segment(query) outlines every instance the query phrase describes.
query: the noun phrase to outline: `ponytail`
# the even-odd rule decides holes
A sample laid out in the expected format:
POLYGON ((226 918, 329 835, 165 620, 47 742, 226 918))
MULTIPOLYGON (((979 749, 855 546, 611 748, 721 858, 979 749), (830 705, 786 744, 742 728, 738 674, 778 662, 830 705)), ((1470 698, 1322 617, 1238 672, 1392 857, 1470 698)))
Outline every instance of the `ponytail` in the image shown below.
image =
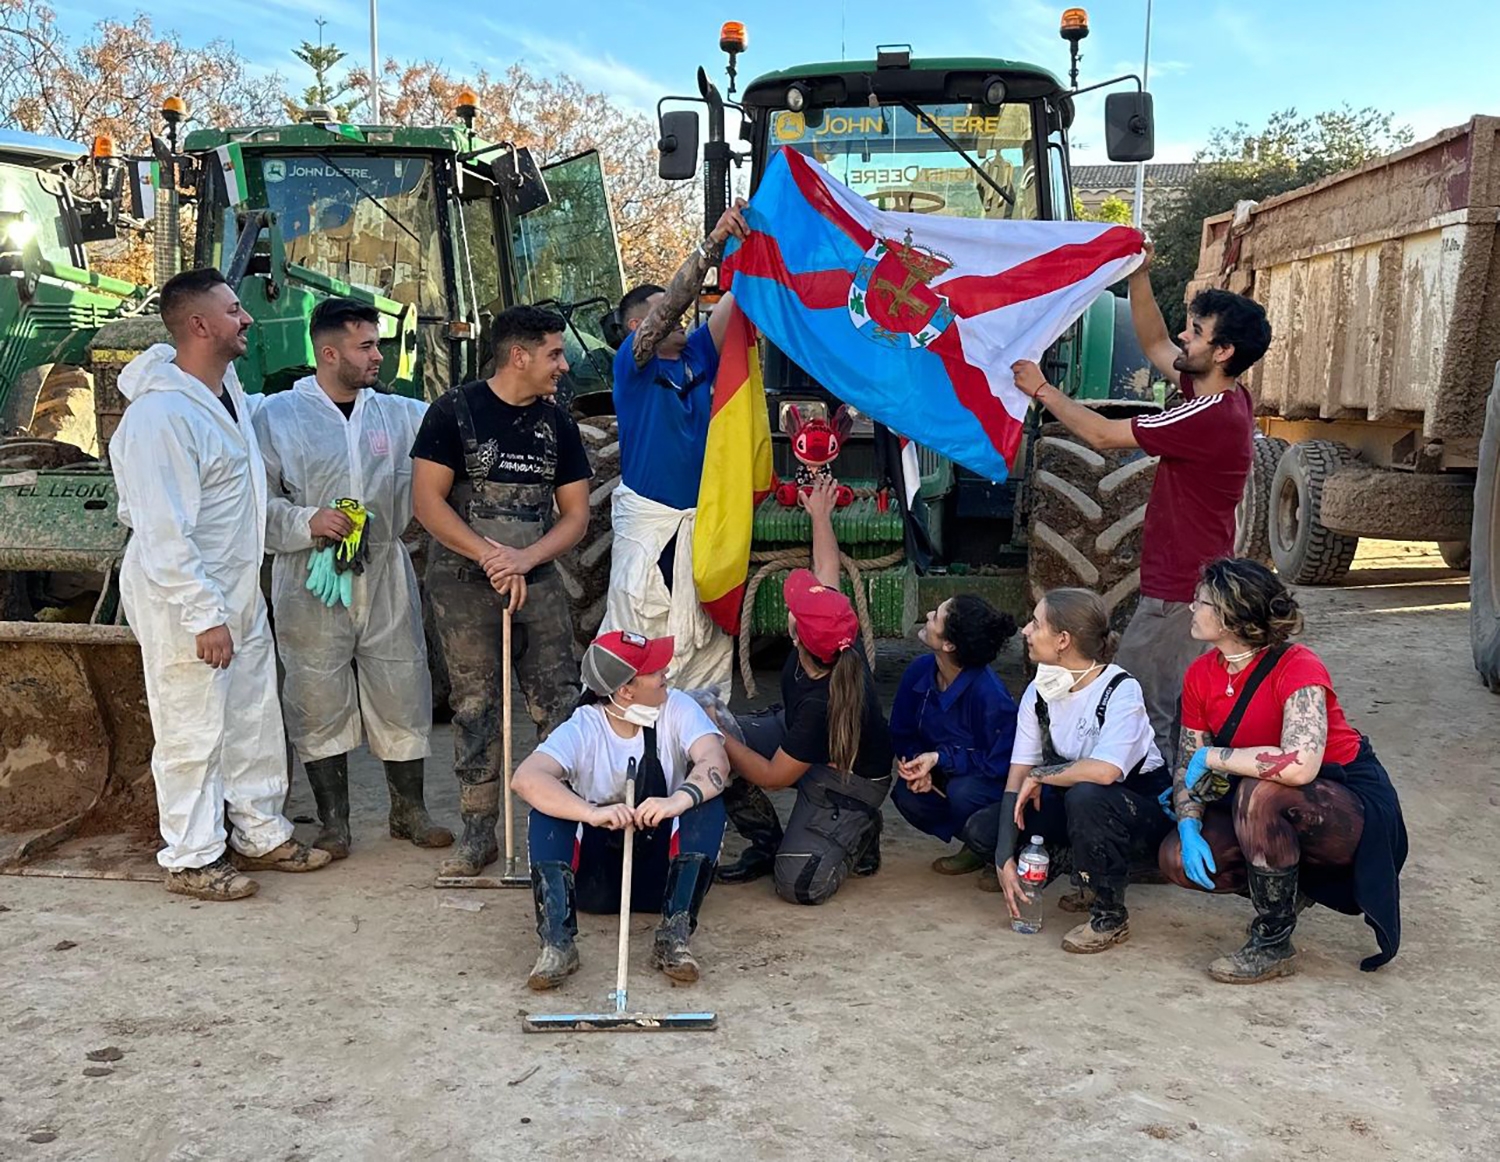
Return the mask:
POLYGON ((866 696, 864 677, 865 667, 853 649, 845 649, 840 652, 833 665, 829 682, 828 731, 830 764, 845 775, 852 772, 860 747, 866 696))

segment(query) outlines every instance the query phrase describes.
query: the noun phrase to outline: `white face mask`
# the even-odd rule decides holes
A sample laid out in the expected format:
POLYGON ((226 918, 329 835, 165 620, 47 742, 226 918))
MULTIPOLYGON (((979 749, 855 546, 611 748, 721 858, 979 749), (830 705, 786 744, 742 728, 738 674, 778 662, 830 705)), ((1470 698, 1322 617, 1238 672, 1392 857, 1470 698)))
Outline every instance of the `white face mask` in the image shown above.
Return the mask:
POLYGON ((1063 666, 1047 663, 1038 664, 1034 684, 1039 696, 1045 701, 1050 702, 1068 693, 1076 683, 1097 669, 1101 668, 1099 663, 1095 663, 1082 670, 1071 670, 1063 666))
POLYGON ((620 712, 607 709, 605 712, 616 718, 641 727, 655 727, 660 714, 661 706, 648 706, 637 703, 633 703, 625 707, 620 707, 611 696, 608 703, 620 712))

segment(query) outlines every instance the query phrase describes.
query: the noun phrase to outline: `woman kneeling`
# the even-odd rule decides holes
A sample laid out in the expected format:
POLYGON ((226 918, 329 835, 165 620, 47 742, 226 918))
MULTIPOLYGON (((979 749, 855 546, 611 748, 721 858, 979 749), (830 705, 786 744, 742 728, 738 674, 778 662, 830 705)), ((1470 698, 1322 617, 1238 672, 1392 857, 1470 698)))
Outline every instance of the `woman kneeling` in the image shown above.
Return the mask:
POLYGON ((992 854, 1011 916, 1019 917, 1022 896, 1015 857, 1021 836, 1040 835, 1048 848, 1053 875, 1073 870, 1082 884, 1091 919, 1067 932, 1061 946, 1072 953, 1096 953, 1129 938, 1125 891, 1131 867, 1151 859, 1170 826, 1156 799, 1170 782, 1156 745, 1139 682, 1110 661, 1116 643, 1102 599, 1088 590, 1068 588, 1047 592, 1022 633, 1038 674, 1022 696, 1006 792, 1000 804, 978 813, 962 835, 969 847, 992 854))
POLYGON ((1362 970, 1373 971, 1395 956, 1400 938, 1398 874, 1406 856, 1407 838, 1396 792, 1368 741, 1348 724, 1322 660, 1306 646, 1286 644, 1303 624, 1296 600, 1273 573, 1253 561, 1221 560, 1205 568, 1194 602, 1192 637, 1214 647, 1191 665, 1183 682, 1181 742, 1173 795, 1179 830, 1160 847, 1161 870, 1178 885, 1213 891, 1247 891, 1256 913, 1243 949, 1211 963, 1209 975, 1225 983, 1251 983, 1293 973, 1296 954, 1291 939, 1298 912, 1312 901, 1367 918, 1381 950, 1361 962, 1362 970))
POLYGON ((665 672, 673 654, 673 639, 614 632, 597 638, 586 651, 581 668, 586 690, 581 704, 516 770, 512 788, 532 809, 529 820, 531 875, 541 952, 527 982, 536 991, 555 987, 578 968, 576 909, 604 914, 619 909, 625 827, 636 827, 631 907, 660 913, 650 963, 678 982, 697 981, 700 969, 687 946, 712 879, 725 827, 724 803, 719 798, 729 771, 721 735, 692 697, 666 688, 665 672), (633 809, 624 804, 627 774, 633 760, 636 771, 637 802, 633 809))

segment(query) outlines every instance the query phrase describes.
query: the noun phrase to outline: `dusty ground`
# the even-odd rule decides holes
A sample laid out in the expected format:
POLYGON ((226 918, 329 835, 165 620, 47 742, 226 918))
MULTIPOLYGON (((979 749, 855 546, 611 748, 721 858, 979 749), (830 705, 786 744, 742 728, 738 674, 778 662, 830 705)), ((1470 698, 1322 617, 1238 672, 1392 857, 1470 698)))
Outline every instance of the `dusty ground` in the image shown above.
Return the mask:
MULTIPOLYGON (((937 845, 918 838, 890 811, 885 871, 816 910, 781 904, 764 883, 712 892, 696 946, 708 970, 698 987, 676 990, 642 968, 649 918, 639 916, 632 996, 642 1007, 717 1010, 722 1028, 709 1034, 522 1036, 520 1013, 603 1008, 613 980, 614 919, 582 918, 583 971, 558 995, 535 997, 522 982, 535 950, 526 893, 438 893, 428 886, 433 857, 384 838, 378 766, 359 761, 355 858, 312 877, 265 876, 261 895, 241 905, 199 905, 148 884, 0 878, 0 1158, 206 1159, 782 1158, 1432 1159, 1499 1158, 1500 994, 1493 985, 1500 703, 1476 682, 1467 656, 1466 581, 1414 546, 1368 545, 1347 589, 1304 592, 1312 643, 1327 658, 1352 719, 1370 734, 1402 792, 1413 848, 1404 883, 1405 946, 1395 963, 1370 976, 1355 965, 1375 944, 1362 922, 1317 909, 1299 927, 1300 976, 1243 990, 1210 983, 1203 965, 1241 940, 1249 905, 1160 887, 1132 888, 1133 941, 1100 958, 1070 958, 1056 944, 1069 919, 1052 909, 1040 937, 1012 935, 996 898, 927 870, 937 845), (85 1077, 86 1053, 113 1046, 123 1054, 107 1076, 85 1077)), ((436 741, 434 797, 443 818, 455 818, 445 730, 436 741)), ((293 810, 311 810, 304 784, 293 810)))

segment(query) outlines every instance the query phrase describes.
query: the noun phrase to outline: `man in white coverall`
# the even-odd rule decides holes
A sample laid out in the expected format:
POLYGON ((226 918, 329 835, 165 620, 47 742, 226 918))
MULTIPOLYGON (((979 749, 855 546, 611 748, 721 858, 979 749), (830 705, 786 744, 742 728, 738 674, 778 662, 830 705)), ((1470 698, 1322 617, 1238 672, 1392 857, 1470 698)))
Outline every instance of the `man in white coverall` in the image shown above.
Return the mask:
POLYGON ((217 270, 185 271, 166 282, 159 297, 162 318, 177 348, 158 343, 134 359, 120 374, 119 387, 130 403, 109 448, 122 521, 133 530, 121 568, 121 594, 127 618, 140 643, 154 741, 152 764, 163 841, 157 861, 168 870, 168 891, 213 900, 243 898, 259 888, 242 870, 312 871, 329 863, 329 853, 298 843, 280 809, 287 791, 286 756, 271 637, 259 583, 267 505, 265 470, 232 360, 245 353, 250 318, 217 270), (233 827, 233 858, 226 858, 225 811, 233 827))
POLYGON ((267 545, 274 554, 272 593, 277 645, 285 671, 283 702, 288 732, 306 768, 323 829, 314 843, 337 859, 347 857, 351 843, 347 755, 367 734, 371 753, 384 762, 390 797, 389 834, 422 847, 447 847, 453 833, 431 824, 423 803, 423 770, 431 724, 431 691, 418 584, 402 535, 412 516, 410 447, 428 406, 425 402, 376 391, 381 363, 378 311, 352 299, 334 298, 317 305, 309 325, 317 371, 267 399, 253 418, 269 481, 267 545), (351 582, 352 604, 327 603, 307 585, 317 537, 334 543, 352 530, 351 518, 331 505, 340 498, 357 499, 369 512, 363 528, 364 568, 351 582))

